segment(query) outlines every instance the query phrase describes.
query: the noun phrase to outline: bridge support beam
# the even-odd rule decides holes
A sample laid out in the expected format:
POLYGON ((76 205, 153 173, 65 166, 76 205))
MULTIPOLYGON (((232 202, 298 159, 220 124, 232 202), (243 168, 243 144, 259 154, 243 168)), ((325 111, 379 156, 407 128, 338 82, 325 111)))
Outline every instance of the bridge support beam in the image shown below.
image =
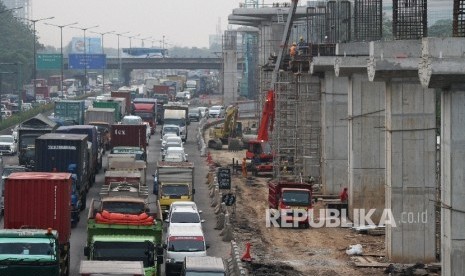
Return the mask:
POLYGON ((132 69, 123 69, 123 84, 126 86, 130 86, 131 75, 132 69))
POLYGON ((435 211, 436 187, 436 123, 435 94, 433 89, 423 88, 418 78, 418 65, 420 54, 420 41, 410 41, 370 42, 370 58, 368 64, 368 74, 370 81, 384 80, 386 84, 386 120, 385 124, 386 136, 386 208, 391 211, 395 222, 386 225, 386 244, 387 254, 390 260, 396 262, 413 263, 417 262, 428 263, 436 260, 436 215, 435 211))

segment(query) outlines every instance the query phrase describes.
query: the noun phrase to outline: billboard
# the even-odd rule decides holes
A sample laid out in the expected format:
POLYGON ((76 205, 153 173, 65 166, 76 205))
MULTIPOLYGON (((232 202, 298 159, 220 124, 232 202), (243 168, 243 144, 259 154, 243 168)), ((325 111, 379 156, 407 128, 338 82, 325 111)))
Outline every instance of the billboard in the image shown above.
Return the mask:
POLYGON ((81 53, 84 54, 84 47, 85 49, 87 54, 100 54, 102 53, 101 44, 101 38, 97 37, 87 37, 86 35, 86 45, 84 45, 84 38, 82 37, 73 37, 71 43, 71 49, 70 53, 74 53, 79 54, 81 53))
POLYGON ((68 59, 69 60, 68 69, 105 69, 106 67, 106 55, 104 54, 69 54, 68 59))

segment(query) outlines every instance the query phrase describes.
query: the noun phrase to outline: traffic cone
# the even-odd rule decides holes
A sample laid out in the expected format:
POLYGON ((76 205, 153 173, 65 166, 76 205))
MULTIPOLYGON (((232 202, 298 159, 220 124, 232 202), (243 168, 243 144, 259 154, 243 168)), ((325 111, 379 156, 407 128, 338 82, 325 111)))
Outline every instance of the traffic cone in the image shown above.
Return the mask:
POLYGON ((246 251, 241 258, 241 261, 247 262, 251 262, 252 260, 250 252, 251 245, 250 242, 247 242, 246 245, 246 251))

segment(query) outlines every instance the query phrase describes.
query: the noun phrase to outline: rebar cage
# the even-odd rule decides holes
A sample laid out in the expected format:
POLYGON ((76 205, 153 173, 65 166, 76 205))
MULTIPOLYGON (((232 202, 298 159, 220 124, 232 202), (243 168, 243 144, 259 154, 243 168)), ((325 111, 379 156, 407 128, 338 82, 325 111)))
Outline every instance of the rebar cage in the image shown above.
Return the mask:
POLYGON ((382 36, 382 0, 355 0, 354 5, 354 37, 355 41, 369 41, 380 40, 382 36))
POLYGON ((427 0, 393 0, 393 35, 396 40, 419 39, 427 36, 427 0))

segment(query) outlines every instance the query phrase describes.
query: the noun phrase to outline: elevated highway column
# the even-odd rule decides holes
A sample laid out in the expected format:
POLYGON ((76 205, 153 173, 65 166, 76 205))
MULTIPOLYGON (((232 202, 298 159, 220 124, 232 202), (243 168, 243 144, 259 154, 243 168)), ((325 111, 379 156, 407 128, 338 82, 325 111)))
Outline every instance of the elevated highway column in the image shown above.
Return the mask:
POLYGON ((384 124, 385 116, 385 82, 369 82, 367 74, 367 61, 369 50, 368 42, 357 43, 338 44, 335 65, 336 76, 349 78, 348 87, 348 176, 349 198, 349 216, 352 220, 356 210, 364 209, 366 213, 371 209, 375 209, 374 214, 370 217, 374 223, 378 224, 385 206, 385 136, 384 124))
POLYGON ((419 262, 426 263, 435 261, 436 257, 435 235, 436 225, 436 218, 434 204, 436 196, 436 151, 435 94, 433 89, 423 88, 418 78, 418 65, 420 54, 420 41, 416 40, 408 41, 370 42, 370 58, 368 64, 368 76, 371 81, 386 81, 386 120, 385 124, 386 138, 386 208, 391 211, 396 224, 386 224, 386 244, 387 254, 390 260, 396 262, 412 263, 419 262))
POLYGON ((422 57, 419 67, 419 76, 424 87, 435 88, 441 90, 441 130, 440 134, 441 166, 441 201, 439 205, 441 209, 441 259, 442 275, 465 275, 465 233, 464 229, 465 221, 465 172, 464 168, 465 160, 465 86, 464 82, 465 76, 465 38, 423 38, 422 43, 422 57))

